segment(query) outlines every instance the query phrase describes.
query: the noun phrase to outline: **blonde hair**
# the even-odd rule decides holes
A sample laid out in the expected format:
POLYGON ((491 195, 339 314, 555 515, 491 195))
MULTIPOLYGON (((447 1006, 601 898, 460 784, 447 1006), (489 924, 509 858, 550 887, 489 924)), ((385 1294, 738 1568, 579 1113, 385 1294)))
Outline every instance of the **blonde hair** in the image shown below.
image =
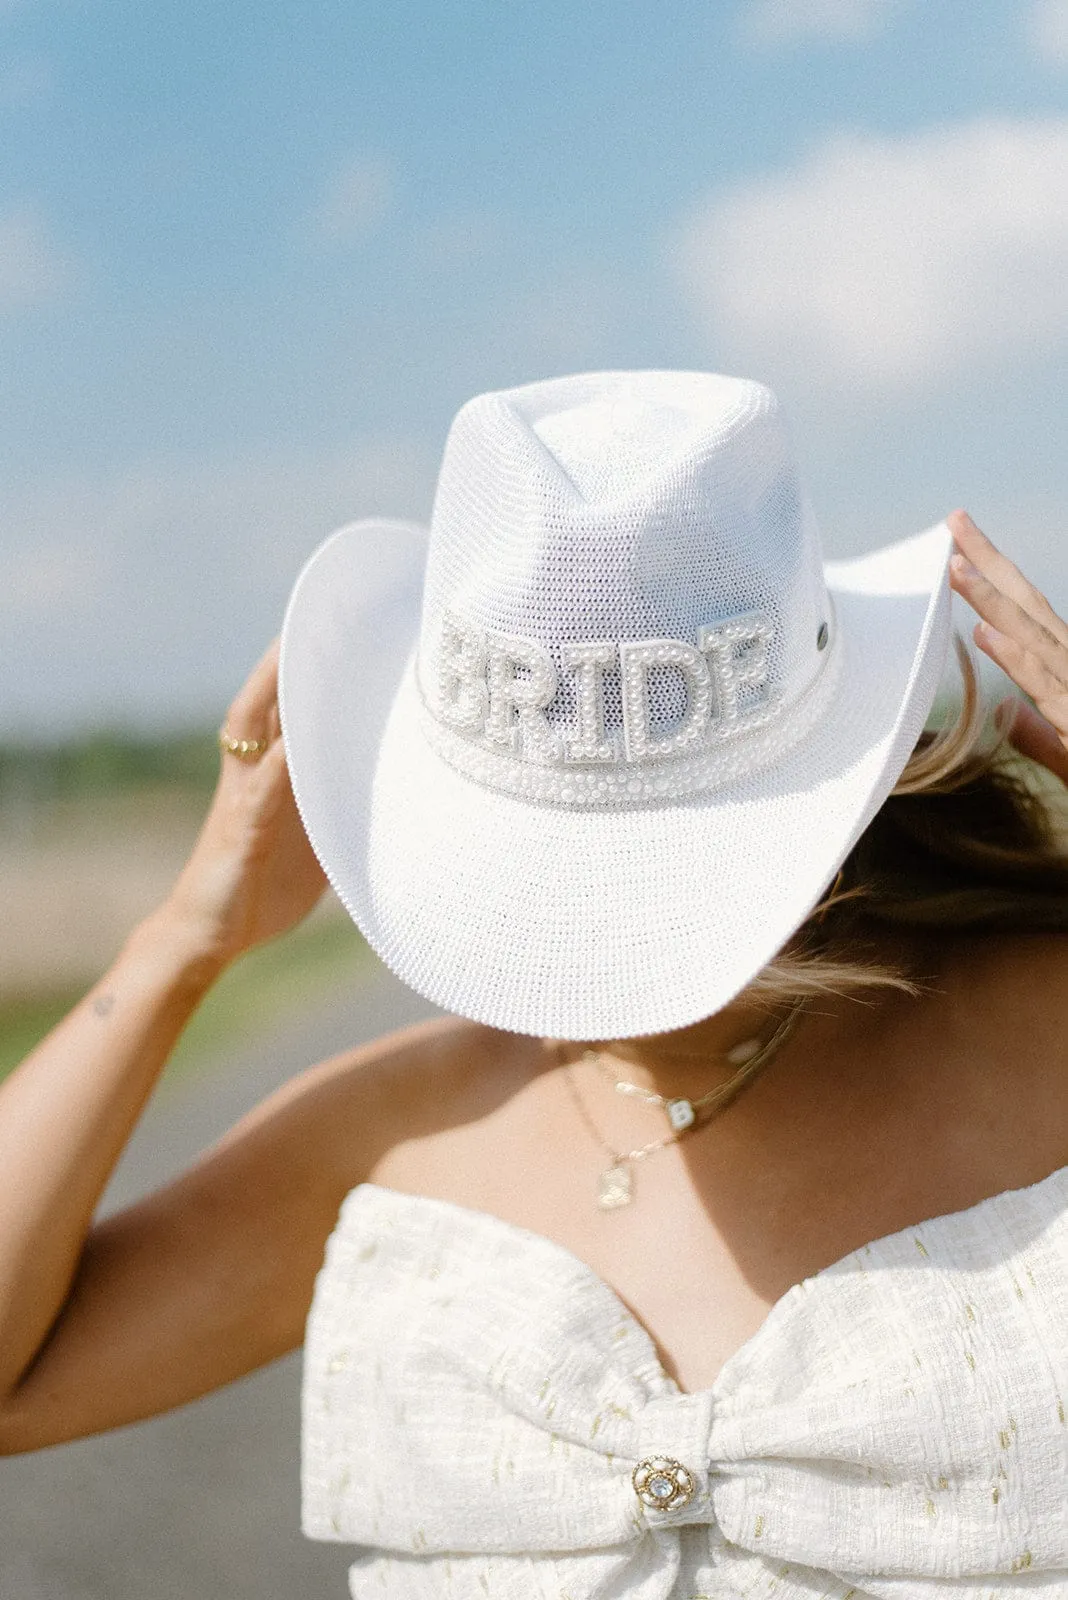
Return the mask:
POLYGON ((1011 717, 995 725, 985 710, 974 662, 959 635, 954 642, 963 685, 958 713, 939 730, 922 734, 894 789, 849 854, 829 893, 752 985, 753 993, 783 1003, 815 993, 859 995, 882 987, 919 993, 921 953, 936 930, 1005 932, 1044 929, 1068 930, 1068 866, 1057 809, 1058 786, 1052 786, 1043 770, 1018 755, 1010 746, 1011 717), (887 961, 888 936, 900 951, 900 959, 887 961))
MULTIPOLYGON (((891 793, 857 841, 827 893, 778 954, 748 985, 745 994, 762 1003, 781 1005, 818 996, 851 996, 860 1000, 889 989, 918 996, 933 976, 933 944, 945 945, 946 932, 1068 930, 1068 853, 1064 847, 1063 787, 1043 769, 1020 756, 1010 744, 1011 718, 992 719, 983 703, 977 671, 965 642, 958 636, 953 640, 963 685, 958 708, 939 729, 923 732, 891 793)), ((553 1041, 561 1060, 586 1048, 609 1048, 622 1058, 642 1063, 673 1056, 673 1032, 616 1040, 602 1039, 575 1046, 553 1041)))

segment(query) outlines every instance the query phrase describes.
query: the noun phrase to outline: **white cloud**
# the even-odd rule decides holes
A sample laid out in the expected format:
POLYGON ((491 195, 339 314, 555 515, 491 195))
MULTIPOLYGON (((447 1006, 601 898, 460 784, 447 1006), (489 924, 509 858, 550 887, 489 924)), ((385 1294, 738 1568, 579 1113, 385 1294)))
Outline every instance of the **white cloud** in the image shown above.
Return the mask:
POLYGON ((1068 0, 1034 0, 1030 23, 1031 41, 1040 58, 1056 66, 1068 66, 1068 0))
POLYGON ((696 209, 673 241, 673 262, 720 355, 777 380, 786 372, 809 385, 839 381, 891 388, 1005 360, 1035 359, 1068 338, 1068 119, 1021 121, 990 119, 932 129, 897 139, 842 134, 821 145, 793 170, 765 177, 712 197, 696 209))
POLYGON ((22 207, 0 217, 0 311, 31 307, 54 299, 68 287, 71 276, 69 264, 59 254, 40 215, 32 208, 22 207))
POLYGON ((389 211, 394 194, 394 181, 391 166, 380 157, 357 153, 348 158, 326 184, 313 218, 316 236, 331 241, 360 241, 370 236, 379 228, 389 211))
POLYGON ((869 38, 887 21, 900 4, 900 0, 751 0, 739 16, 739 28, 743 39, 752 45, 775 46, 807 38, 831 41, 855 42, 869 38))

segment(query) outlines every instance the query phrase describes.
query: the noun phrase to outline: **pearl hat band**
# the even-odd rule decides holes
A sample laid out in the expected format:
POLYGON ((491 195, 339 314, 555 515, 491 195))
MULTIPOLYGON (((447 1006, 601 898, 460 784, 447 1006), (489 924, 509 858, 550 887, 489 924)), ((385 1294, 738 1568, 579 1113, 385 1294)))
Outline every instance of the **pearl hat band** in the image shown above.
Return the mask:
MULTIPOLYGON (((435 704, 426 705, 423 734, 444 759, 472 778, 517 796, 565 805, 635 805, 654 799, 672 799, 723 783, 788 748, 814 724, 834 685, 839 656, 834 652, 818 678, 791 703, 768 691, 765 645, 774 632, 768 620, 755 615, 700 629, 696 648, 678 640, 604 641, 562 646, 559 654, 579 679, 575 726, 561 738, 549 731, 544 712, 555 696, 557 680, 549 654, 538 643, 498 637, 481 645, 470 627, 458 635, 456 622, 448 620, 435 704), (649 725, 649 678, 659 668, 677 669, 685 680, 686 710, 674 732, 654 734, 649 725), (603 668, 616 668, 622 679, 622 736, 605 736, 603 668), (742 666, 734 654, 738 645, 757 647, 742 666), (738 710, 742 689, 757 690, 747 710, 738 710), (457 655, 450 646, 459 635, 468 647, 457 655), (530 669, 526 680, 514 677, 517 664, 530 669), (460 695, 469 696, 469 712, 460 695)), ((817 636, 827 642, 825 622, 817 636)))
POLYGON ((501 1028, 568 1039, 623 1037, 685 1025, 723 1006, 758 973, 809 912, 904 766, 931 706, 949 642, 948 530, 942 525, 851 562, 824 563, 777 399, 763 385, 702 372, 583 373, 475 398, 456 417, 446 445, 429 529, 375 518, 344 528, 316 552, 297 581, 283 629, 279 704, 294 790, 311 840, 338 893, 376 951, 410 985, 445 1008, 501 1028))

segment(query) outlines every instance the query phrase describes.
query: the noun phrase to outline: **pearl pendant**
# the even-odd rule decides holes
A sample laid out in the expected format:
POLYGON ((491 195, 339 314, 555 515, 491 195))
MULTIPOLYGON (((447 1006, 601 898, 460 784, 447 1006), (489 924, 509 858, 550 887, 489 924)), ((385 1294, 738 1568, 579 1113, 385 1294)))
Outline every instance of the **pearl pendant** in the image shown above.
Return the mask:
POLYGON ((633 1182, 629 1164, 621 1161, 601 1173, 598 1182, 597 1204, 600 1209, 609 1210, 621 1208, 631 1203, 633 1192, 633 1182))

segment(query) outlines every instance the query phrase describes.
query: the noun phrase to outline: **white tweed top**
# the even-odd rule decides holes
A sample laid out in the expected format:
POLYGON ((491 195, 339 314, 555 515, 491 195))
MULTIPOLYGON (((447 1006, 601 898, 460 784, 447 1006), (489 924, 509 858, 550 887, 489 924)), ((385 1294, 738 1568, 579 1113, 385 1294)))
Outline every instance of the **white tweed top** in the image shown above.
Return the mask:
POLYGON ((360 1545, 349 1579, 355 1600, 669 1600, 989 1600, 1019 1596, 1068 1597, 1068 1166, 1038 1183, 875 1241, 790 1289, 706 1391, 684 1394, 662 1368, 648 1333, 590 1267, 555 1242, 485 1214, 364 1183, 346 1197, 316 1287, 306 1343, 303 1426, 303 1528, 310 1537, 360 1545), (695 1492, 668 1511, 645 1507, 631 1482, 637 1463, 661 1455, 684 1465, 695 1492))

